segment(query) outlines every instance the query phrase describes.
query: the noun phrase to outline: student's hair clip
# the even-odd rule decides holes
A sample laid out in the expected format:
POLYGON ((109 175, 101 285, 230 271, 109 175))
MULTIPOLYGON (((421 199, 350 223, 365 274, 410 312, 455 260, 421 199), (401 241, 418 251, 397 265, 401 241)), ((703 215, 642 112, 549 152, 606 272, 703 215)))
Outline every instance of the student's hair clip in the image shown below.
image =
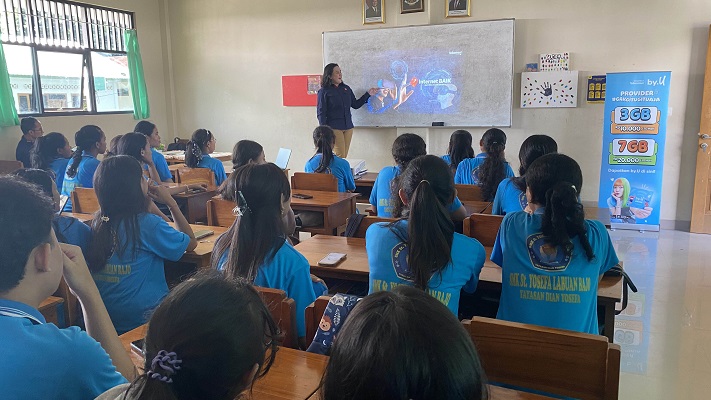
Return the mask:
POLYGON ((111 219, 107 216, 101 216, 100 218, 102 222, 109 222, 110 220, 111 219))
POLYGON ((252 212, 248 205, 246 200, 241 191, 236 190, 235 193, 236 206, 232 211, 235 216, 242 217, 247 212, 251 213, 252 212))
POLYGON ((169 353, 164 350, 160 350, 157 355, 153 358, 150 369, 147 373, 147 376, 152 379, 156 379, 162 382, 169 383, 173 383, 172 375, 175 375, 177 370, 181 369, 180 365, 183 361, 177 358, 177 355, 174 351, 169 353))

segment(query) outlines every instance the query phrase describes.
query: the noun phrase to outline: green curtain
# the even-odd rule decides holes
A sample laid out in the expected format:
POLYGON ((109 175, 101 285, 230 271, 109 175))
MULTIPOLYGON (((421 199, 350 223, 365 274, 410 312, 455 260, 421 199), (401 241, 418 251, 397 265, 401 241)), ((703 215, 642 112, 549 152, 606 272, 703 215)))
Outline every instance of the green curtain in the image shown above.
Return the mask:
POLYGON ((12 126, 19 125, 20 123, 14 101, 13 94, 10 82, 9 74, 2 44, 0 42, 0 127, 7 126, 12 126))
POLYGON ((136 30, 127 30, 124 35, 128 60, 129 76, 134 109, 134 119, 138 120, 142 119, 146 119, 150 117, 150 110, 148 96, 139 45, 136 30))

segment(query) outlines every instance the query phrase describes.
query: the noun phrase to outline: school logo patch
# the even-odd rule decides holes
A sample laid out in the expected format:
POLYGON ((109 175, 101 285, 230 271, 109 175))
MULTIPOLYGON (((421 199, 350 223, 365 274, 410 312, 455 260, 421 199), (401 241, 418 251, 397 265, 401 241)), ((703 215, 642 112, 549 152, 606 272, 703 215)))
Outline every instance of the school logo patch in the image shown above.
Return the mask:
POLYGON ((407 243, 401 242, 394 246, 391 253, 392 257, 392 263, 395 273, 400 279, 411 282, 414 282, 414 277, 410 269, 407 261, 408 255, 408 248, 407 243))
POLYGON ((522 210, 525 210, 528 205, 527 197, 526 196, 525 192, 523 192, 519 194, 519 202, 522 210))
POLYGON ((546 243, 545 236, 541 233, 536 233, 528 237, 526 241, 530 260, 535 268, 547 271, 562 271, 566 270, 571 260, 571 256, 565 254, 564 249, 560 246, 554 246, 546 243))
POLYGON ((475 167, 472 171, 471 173, 472 181, 474 185, 479 185, 479 167, 475 167))

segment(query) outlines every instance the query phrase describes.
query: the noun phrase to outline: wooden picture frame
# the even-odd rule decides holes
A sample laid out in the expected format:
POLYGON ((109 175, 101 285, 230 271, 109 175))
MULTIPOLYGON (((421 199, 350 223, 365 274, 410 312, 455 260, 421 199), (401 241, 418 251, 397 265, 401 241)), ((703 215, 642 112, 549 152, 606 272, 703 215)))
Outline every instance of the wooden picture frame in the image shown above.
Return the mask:
POLYGON ((471 16, 471 0, 445 0, 445 18, 456 17, 467 17, 471 16))
POLYGON ((424 0, 400 0, 400 13, 402 14, 413 13, 424 12, 424 0))
POLYGON ((385 4, 384 0, 363 0, 362 4, 363 20, 363 24, 368 24, 385 23, 385 4))

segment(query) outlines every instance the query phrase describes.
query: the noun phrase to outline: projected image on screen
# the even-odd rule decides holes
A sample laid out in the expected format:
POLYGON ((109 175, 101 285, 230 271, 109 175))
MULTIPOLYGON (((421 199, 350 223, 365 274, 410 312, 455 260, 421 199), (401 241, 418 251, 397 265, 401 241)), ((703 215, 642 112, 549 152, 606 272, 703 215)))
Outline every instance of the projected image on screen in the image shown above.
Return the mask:
POLYGON ((370 98, 366 107, 370 114, 403 113, 423 114, 438 113, 452 114, 457 112, 463 86, 459 65, 461 58, 461 52, 451 52, 446 54, 436 55, 431 53, 427 56, 417 56, 392 53, 372 56, 369 65, 374 67, 363 72, 363 79, 369 86, 379 88, 378 93, 370 98))

